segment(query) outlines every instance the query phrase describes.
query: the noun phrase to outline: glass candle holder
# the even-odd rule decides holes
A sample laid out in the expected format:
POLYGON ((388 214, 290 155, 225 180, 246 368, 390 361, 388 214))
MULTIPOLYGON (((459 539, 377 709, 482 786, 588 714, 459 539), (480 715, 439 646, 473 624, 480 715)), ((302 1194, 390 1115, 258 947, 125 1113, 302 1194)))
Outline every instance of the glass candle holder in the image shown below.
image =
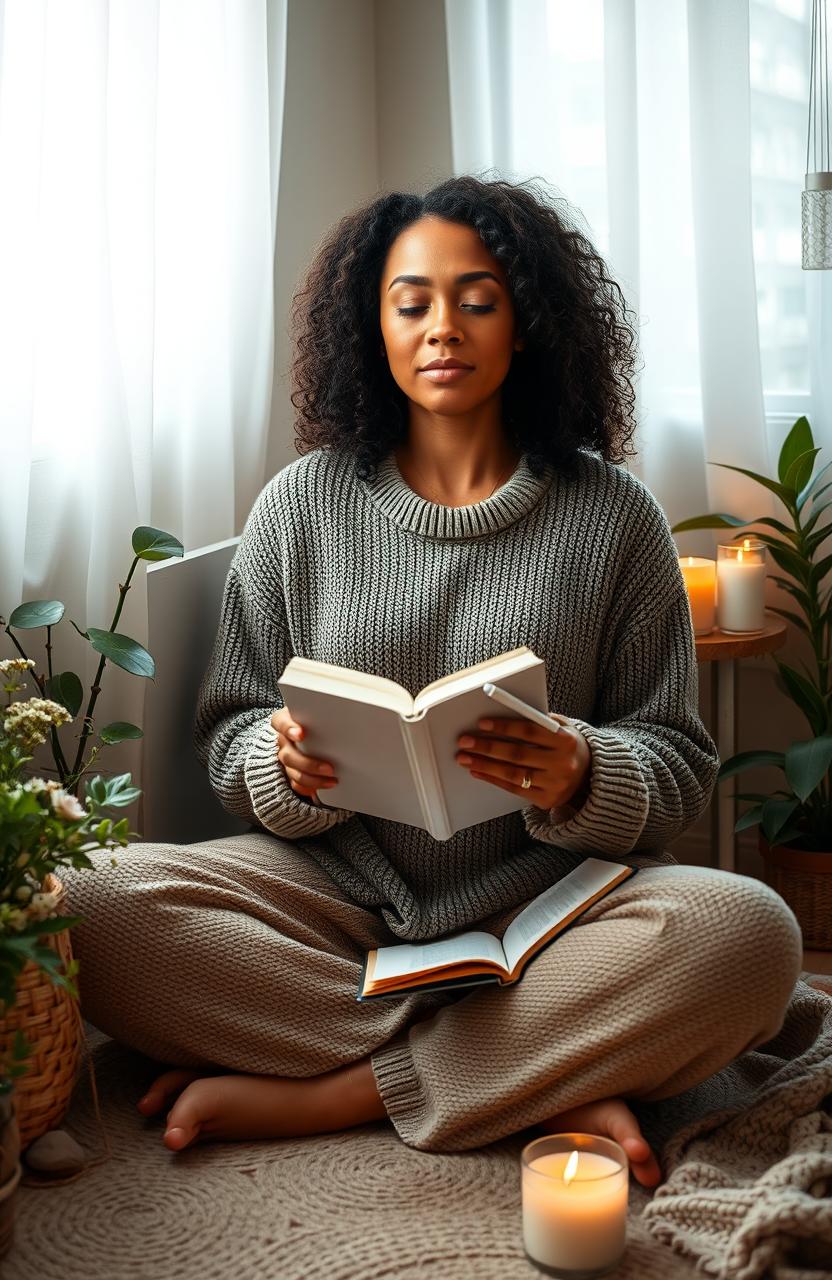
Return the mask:
POLYGON ((609 1138, 581 1133, 558 1133, 537 1138, 524 1147, 521 1157, 523 1237, 526 1256, 544 1274, 581 1280, 592 1280, 616 1270, 625 1252, 629 1178, 629 1162, 623 1147, 609 1138))
POLYGON ((738 633, 762 631, 765 625, 765 585, 767 568, 765 544, 752 538, 744 538, 742 543, 718 544, 716 596, 717 625, 721 631, 738 633))
POLYGON ((715 629, 716 565, 716 560, 698 557, 688 556, 679 558, 680 567, 682 572, 690 604, 693 626, 695 635, 706 635, 715 629))

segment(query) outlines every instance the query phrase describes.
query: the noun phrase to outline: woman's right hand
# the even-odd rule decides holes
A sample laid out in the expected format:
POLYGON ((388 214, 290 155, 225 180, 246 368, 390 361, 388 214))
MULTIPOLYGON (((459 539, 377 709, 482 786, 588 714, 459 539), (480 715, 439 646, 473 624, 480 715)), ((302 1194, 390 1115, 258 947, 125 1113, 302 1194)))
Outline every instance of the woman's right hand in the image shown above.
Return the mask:
POLYGON ((338 780, 334 775, 334 767, 328 762, 317 760, 304 754, 293 745, 304 737, 303 727, 293 720, 287 708, 281 708, 272 715, 271 724, 278 734, 277 757, 294 791, 301 795, 309 797, 318 804, 317 788, 335 786, 338 780))

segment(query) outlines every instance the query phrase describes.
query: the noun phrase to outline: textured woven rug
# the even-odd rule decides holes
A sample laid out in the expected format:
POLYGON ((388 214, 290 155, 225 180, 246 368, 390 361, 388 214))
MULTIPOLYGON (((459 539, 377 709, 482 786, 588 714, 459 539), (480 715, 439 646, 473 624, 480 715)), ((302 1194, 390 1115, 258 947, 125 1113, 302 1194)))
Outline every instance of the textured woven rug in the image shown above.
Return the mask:
MULTIPOLYGON (((144 1119, 134 1105, 158 1068, 143 1057, 93 1031, 89 1038, 100 1108, 112 1153, 71 1182, 42 1188, 23 1185, 18 1190, 15 1242, 0 1269, 5 1280, 335 1280, 378 1280, 392 1276, 500 1280, 541 1275, 524 1257, 521 1224, 520 1153, 532 1130, 469 1153, 431 1154, 408 1148, 384 1120, 335 1134, 271 1141, 203 1144, 172 1154, 162 1144, 163 1117, 144 1119)), ((630 1181, 627 1254, 616 1275, 621 1280, 659 1280, 703 1274, 733 1280, 819 1280, 832 1278, 832 1117, 827 1109, 832 1103, 832 999, 807 981, 798 981, 781 1033, 706 1081, 666 1102, 634 1104, 647 1139, 660 1154, 666 1180, 654 1191, 630 1181)), ((93 1163, 104 1148, 89 1073, 85 1065, 63 1126, 83 1145, 93 1163)))

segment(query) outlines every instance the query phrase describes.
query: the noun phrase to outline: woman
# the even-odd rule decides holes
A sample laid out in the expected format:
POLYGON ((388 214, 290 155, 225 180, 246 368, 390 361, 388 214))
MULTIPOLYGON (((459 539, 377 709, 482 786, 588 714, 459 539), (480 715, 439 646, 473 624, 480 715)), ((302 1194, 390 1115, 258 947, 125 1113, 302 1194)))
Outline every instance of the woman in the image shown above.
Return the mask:
POLYGON ((460 176, 422 196, 388 193, 343 219, 322 247, 296 306, 298 349, 294 367, 300 455, 266 486, 252 510, 228 577, 213 658, 200 692, 196 746, 224 807, 254 824, 252 834, 187 846, 133 845, 113 876, 72 876, 68 910, 89 917, 75 932, 85 1014, 96 1026, 173 1068, 160 1075, 138 1106, 147 1117, 168 1108, 164 1142, 174 1151, 204 1139, 321 1133, 388 1117, 406 1143, 427 1151, 464 1151, 526 1128, 603 1132, 622 1142, 638 1180, 655 1187, 662 1173, 625 1099, 658 1100, 681 1092, 779 1031, 802 961, 800 929, 782 898, 756 879, 680 864, 664 849, 705 810, 715 783, 719 755, 698 714, 696 662, 688 601, 667 519, 648 489, 619 464, 632 432, 634 338, 620 294, 588 241, 546 199, 522 186, 460 176), (550 713, 564 729, 554 736, 526 721, 497 715, 458 740, 457 763, 483 782, 528 798, 528 807, 437 841, 422 830, 323 804, 339 765, 303 754, 303 729, 284 706, 277 681, 293 653, 385 676, 414 692, 436 678, 525 643, 546 661, 550 713), (499 935, 523 905, 592 852, 640 868, 531 962, 520 983, 357 1003, 360 966, 368 948, 478 926, 499 935), (429 370, 450 360, 464 367, 456 376, 429 370))

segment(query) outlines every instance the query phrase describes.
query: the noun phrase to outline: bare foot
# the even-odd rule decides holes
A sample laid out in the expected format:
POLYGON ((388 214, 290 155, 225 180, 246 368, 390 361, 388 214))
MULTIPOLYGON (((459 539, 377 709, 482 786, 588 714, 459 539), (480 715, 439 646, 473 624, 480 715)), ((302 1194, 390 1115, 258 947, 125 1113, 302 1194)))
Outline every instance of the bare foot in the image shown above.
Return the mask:
POLYGON ((144 1116, 154 1116, 175 1097, 173 1105, 168 1112, 163 1141, 170 1150, 177 1151, 203 1139, 246 1139, 295 1136, 331 1131, 338 1126, 331 1103, 331 1088, 317 1084, 318 1078, 286 1078, 258 1075, 209 1075, 197 1069, 174 1068, 160 1075, 136 1105, 144 1116))
POLYGON ((540 1135, 570 1131, 589 1133, 612 1138, 625 1150, 633 1173, 639 1182, 648 1187, 656 1187, 662 1180, 662 1173, 657 1158, 642 1135, 637 1118, 622 1098, 611 1097, 578 1106, 560 1113, 537 1126, 540 1135))

